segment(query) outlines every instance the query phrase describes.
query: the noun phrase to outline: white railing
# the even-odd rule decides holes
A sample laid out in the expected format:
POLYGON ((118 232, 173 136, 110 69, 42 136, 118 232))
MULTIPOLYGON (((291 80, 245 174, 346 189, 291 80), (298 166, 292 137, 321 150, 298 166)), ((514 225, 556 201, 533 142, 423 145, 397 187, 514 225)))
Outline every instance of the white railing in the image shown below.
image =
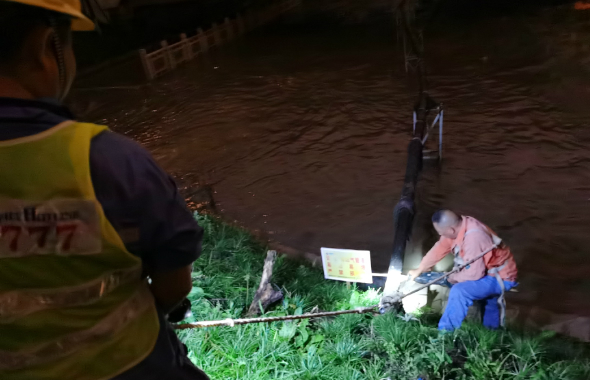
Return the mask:
POLYGON ((206 32, 199 28, 196 35, 189 37, 184 33, 180 35, 180 41, 172 44, 162 40, 160 49, 148 53, 145 49, 138 50, 147 79, 151 80, 175 68, 182 63, 189 61, 207 52, 213 47, 225 44, 253 29, 268 23, 281 14, 286 12, 299 5, 302 0, 283 0, 258 10, 249 11, 243 16, 239 14, 233 21, 226 17, 222 25, 213 24, 206 32))

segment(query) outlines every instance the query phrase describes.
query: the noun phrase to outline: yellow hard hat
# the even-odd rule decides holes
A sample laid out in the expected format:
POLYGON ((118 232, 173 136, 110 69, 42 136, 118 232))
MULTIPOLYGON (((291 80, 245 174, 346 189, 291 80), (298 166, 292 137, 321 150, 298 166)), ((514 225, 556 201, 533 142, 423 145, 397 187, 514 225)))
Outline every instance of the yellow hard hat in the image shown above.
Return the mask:
POLYGON ((81 0, 3 0, 6 1, 11 1, 22 4, 42 8, 59 13, 68 15, 72 17, 72 30, 77 31, 87 31, 94 30, 95 26, 91 20, 82 13, 81 8, 81 0))

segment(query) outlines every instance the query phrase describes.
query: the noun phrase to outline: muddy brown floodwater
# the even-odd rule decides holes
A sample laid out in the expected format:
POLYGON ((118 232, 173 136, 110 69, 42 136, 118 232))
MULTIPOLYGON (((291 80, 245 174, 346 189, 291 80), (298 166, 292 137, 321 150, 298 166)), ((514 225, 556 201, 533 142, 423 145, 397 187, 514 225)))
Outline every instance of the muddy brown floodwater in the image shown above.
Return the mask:
MULTIPOLYGON (((84 111, 84 119, 102 123, 141 142, 176 177, 187 196, 205 184, 211 185, 220 214, 280 243, 307 252, 318 253, 321 246, 372 250, 374 271, 386 270, 393 239, 392 210, 400 194, 411 127, 411 107, 417 96, 415 81, 405 73, 400 50, 396 45, 391 16, 366 15, 354 22, 337 22, 313 9, 304 9, 263 30, 250 35, 203 60, 188 65, 149 84, 136 84, 119 72, 106 79, 81 81, 71 97, 75 109, 84 111)), ((476 217, 493 227, 512 248, 520 268, 520 293, 511 296, 510 302, 519 306, 523 318, 536 309, 539 324, 557 323, 538 310, 569 316, 590 317, 590 127, 590 44, 589 17, 566 7, 484 17, 444 17, 425 32, 430 94, 445 105, 444 159, 441 165, 427 162, 420 180, 413 243, 426 251, 435 238, 427 218, 436 209, 445 206, 476 217)))

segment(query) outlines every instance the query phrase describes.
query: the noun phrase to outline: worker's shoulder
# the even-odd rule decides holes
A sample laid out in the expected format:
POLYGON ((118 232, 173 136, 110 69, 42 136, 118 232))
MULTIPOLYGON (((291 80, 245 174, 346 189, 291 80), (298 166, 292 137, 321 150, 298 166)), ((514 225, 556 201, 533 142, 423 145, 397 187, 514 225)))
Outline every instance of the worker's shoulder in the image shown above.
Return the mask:
POLYGON ((127 161, 132 162, 153 161, 152 155, 142 146, 130 138, 110 130, 105 130, 95 136, 91 141, 91 161, 94 155, 95 156, 111 161, 127 161))
POLYGON ((473 231, 482 231, 486 232, 487 231, 487 227, 486 225, 475 218, 470 216, 462 216, 465 220, 465 228, 466 232, 473 231))
POLYGON ((487 226, 478 220, 472 217, 468 216, 464 216, 466 221, 465 228, 465 239, 474 240, 491 239, 490 232, 487 226))
POLYGON ((111 150, 116 147, 123 147, 134 150, 138 150, 143 151, 147 153, 147 150, 138 143, 132 139, 119 133, 113 131, 109 129, 105 129, 94 137, 91 142, 92 145, 104 148, 111 150))
POLYGON ((159 167, 150 153, 138 143, 127 137, 109 130, 105 130, 97 135, 91 140, 90 151, 90 167, 93 180, 122 182, 139 184, 138 177, 144 180, 167 178, 167 174, 159 167))

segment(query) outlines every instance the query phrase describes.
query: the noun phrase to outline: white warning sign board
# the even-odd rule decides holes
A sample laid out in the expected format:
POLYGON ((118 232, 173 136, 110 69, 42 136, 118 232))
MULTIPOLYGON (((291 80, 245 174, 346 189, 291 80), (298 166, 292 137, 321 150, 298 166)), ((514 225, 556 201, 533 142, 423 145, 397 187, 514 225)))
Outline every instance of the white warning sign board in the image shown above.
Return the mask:
POLYGON ((342 249, 326 248, 321 248, 321 253, 325 279, 329 279, 350 282, 373 283, 372 274, 370 251, 342 249))

